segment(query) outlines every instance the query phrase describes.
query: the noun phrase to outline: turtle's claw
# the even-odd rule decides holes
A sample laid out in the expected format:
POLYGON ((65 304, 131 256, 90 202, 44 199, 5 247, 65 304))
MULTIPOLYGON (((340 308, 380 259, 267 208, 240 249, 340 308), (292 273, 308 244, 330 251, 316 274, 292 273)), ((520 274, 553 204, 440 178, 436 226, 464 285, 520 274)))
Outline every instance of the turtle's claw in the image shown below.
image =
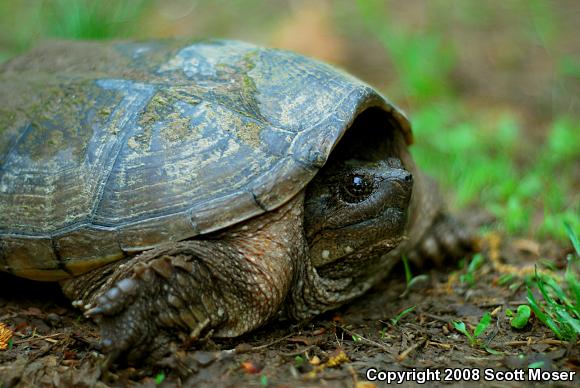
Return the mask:
POLYGON ((160 331, 157 323, 151 313, 151 306, 147 298, 149 294, 145 290, 154 290, 158 284, 154 282, 145 284, 141 279, 134 277, 128 277, 120 280, 99 296, 85 312, 84 315, 94 319, 100 327, 101 339, 99 346, 100 350, 108 354, 108 365, 119 359, 124 359, 130 362, 148 358, 148 355, 154 352, 167 342, 160 331))
POLYGON ((115 285, 98 298, 95 306, 87 310, 84 314, 87 318, 92 317, 97 317, 101 315, 115 315, 124 309, 128 303, 130 303, 134 298, 137 292, 138 284, 137 280, 130 278, 125 278, 116 283, 115 285))

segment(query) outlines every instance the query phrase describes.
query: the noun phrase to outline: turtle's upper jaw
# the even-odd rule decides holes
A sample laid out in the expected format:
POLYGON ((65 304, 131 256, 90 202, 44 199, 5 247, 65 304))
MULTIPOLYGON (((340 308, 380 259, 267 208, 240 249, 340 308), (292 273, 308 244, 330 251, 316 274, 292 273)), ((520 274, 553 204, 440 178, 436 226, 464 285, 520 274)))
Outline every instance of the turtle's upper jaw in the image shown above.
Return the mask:
POLYGON ((408 210, 413 184, 412 175, 402 165, 399 160, 373 162, 353 160, 346 161, 322 171, 309 186, 306 193, 305 208, 305 229, 310 249, 310 256, 314 266, 319 267, 379 244, 387 251, 395 247, 404 236, 408 210))

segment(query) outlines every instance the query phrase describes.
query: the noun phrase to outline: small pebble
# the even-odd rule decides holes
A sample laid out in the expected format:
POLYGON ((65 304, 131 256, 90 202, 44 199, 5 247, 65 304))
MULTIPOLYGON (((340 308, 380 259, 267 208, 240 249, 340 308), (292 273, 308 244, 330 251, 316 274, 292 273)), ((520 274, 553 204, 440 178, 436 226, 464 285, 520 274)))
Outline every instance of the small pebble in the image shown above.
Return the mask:
POLYGON ((202 366, 206 366, 213 362, 216 358, 214 354, 210 352, 202 351, 196 351, 193 357, 198 364, 202 366))
POLYGON ((49 313, 48 315, 47 313, 47 319, 53 324, 61 323, 62 319, 58 314, 53 313, 49 313))
POLYGON ((251 351, 253 347, 250 344, 246 343, 240 343, 242 344, 238 344, 235 348, 235 352, 238 354, 246 353, 251 351))

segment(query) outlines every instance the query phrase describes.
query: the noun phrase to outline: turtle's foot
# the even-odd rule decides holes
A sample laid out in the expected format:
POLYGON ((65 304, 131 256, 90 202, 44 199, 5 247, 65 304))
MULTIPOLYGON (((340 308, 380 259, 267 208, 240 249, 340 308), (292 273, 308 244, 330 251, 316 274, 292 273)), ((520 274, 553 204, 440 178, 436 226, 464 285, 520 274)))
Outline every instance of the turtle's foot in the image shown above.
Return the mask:
POLYGON ((94 273, 87 274, 88 279, 83 277, 72 279, 63 285, 63 289, 68 296, 76 300, 73 304, 84 309, 85 316, 94 319, 100 327, 101 335, 100 348, 108 354, 108 364, 118 360, 133 363, 140 361, 152 362, 161 358, 169 352, 169 343, 176 338, 176 333, 184 333, 188 340, 196 340, 203 330, 219 325, 224 315, 224 310, 220 304, 220 299, 211 285, 210 276, 207 266, 187 249, 177 248, 160 248, 148 251, 104 272, 98 287, 93 283, 97 278, 94 273))
POLYGON ((425 260, 439 266, 443 265, 444 262, 453 261, 463 257, 466 254, 475 250, 477 245, 475 233, 473 230, 458 220, 446 214, 438 217, 434 223, 419 242, 408 254, 408 259, 418 266, 425 266, 425 260))
POLYGON ((100 327, 101 337, 99 349, 108 354, 107 363, 110 364, 120 359, 133 363, 143 359, 155 360, 165 355, 170 339, 164 330, 160 327, 158 318, 159 312, 156 308, 165 308, 157 301, 150 302, 148 298, 152 299, 160 288, 157 280, 148 282, 136 277, 121 279, 107 291, 96 299, 89 309, 85 310, 85 316, 94 319, 100 327))

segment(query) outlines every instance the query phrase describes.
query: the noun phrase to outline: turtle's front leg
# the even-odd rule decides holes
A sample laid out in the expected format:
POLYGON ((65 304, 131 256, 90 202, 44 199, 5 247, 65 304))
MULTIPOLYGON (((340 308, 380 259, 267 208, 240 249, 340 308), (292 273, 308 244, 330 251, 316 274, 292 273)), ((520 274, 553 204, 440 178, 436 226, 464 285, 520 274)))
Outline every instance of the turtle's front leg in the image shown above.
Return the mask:
POLYGON ((260 326, 277 313, 291 286, 299 258, 304 256, 305 245, 301 223, 296 221, 302 217, 302 196, 277 209, 206 239, 184 241, 146 251, 121 263, 116 263, 64 282, 62 290, 84 310, 86 315, 95 318, 101 330, 103 348, 110 353, 111 359, 124 358, 130 361, 161 356, 170 338, 181 332, 193 340, 210 331, 217 337, 235 337, 260 326))
POLYGON ((67 281, 63 286, 64 292, 75 301, 75 305, 84 308, 86 316, 94 318, 100 327, 102 348, 110 355, 111 359, 122 358, 132 362, 142 359, 159 358, 167 348, 166 343, 179 332, 194 340, 204 333, 213 330, 214 335, 221 337, 234 337, 258 327, 276 313, 289 287, 292 276, 289 265, 284 272, 269 272, 273 264, 246 257, 219 241, 185 241, 168 248, 157 248, 130 259, 113 270, 100 287, 93 289, 87 281, 96 277, 93 273, 67 281))

